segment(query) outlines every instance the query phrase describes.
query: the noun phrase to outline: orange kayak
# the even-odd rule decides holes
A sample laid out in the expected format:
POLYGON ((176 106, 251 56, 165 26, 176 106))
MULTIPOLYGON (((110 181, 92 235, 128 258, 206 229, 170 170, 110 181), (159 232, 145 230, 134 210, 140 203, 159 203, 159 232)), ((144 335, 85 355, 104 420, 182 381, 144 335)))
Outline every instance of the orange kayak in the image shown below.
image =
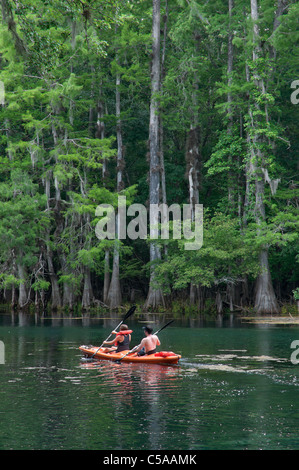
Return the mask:
MULTIPOLYGON (((122 359, 122 362, 147 363, 150 364, 177 364, 181 356, 172 352, 161 351, 150 355, 139 356, 135 353, 130 354, 122 359)), ((107 353, 103 352, 103 348, 100 348, 98 352, 94 356, 96 359, 109 360, 113 361, 118 360, 123 356, 129 352, 129 350, 116 353, 107 353)), ((97 351, 97 347, 93 346, 87 346, 83 345, 78 348, 82 351, 86 357, 90 357, 97 351)))

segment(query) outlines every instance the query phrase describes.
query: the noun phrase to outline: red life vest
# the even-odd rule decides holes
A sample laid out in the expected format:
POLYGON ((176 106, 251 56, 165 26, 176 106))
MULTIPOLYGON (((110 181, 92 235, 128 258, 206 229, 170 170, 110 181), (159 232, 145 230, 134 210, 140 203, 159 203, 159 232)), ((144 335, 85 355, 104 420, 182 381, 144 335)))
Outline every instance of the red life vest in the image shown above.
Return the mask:
POLYGON ((116 336, 125 335, 131 334, 133 331, 134 330, 123 330, 118 332, 117 331, 116 336))
POLYGON ((154 356, 159 357, 166 357, 173 356, 176 354, 171 351, 162 351, 154 354, 156 355, 154 356))

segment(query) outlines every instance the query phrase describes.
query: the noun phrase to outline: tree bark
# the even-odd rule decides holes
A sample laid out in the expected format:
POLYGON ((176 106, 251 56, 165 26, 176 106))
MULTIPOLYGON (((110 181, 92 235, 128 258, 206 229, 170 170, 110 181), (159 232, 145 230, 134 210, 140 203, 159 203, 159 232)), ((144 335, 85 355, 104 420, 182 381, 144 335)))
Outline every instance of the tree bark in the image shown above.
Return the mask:
MULTIPOLYGON (((61 299, 57 276, 54 269, 53 257, 53 253, 50 246, 50 232, 51 231, 47 230, 46 239, 46 257, 51 285, 51 308, 55 310, 61 307, 62 303, 61 304, 61 299)), ((45 192, 47 200, 46 205, 46 210, 49 211, 50 209, 50 177, 51 173, 49 170, 46 174, 45 187, 45 192)))
POLYGON ((51 285, 51 308, 53 309, 57 309, 61 307, 61 299, 58 281, 54 268, 52 257, 52 252, 49 246, 49 242, 48 240, 47 247, 47 262, 51 285))
POLYGON ((26 270, 24 266, 18 262, 17 266, 18 270, 18 276, 20 281, 19 288, 19 294, 18 303, 20 308, 22 308, 26 306, 28 298, 28 296, 26 284, 26 270))
MULTIPOLYGON (((228 108, 227 112, 228 116, 228 128, 227 130, 229 135, 232 135, 233 129, 233 125, 234 117, 233 119, 232 100, 232 94, 230 88, 232 84, 233 60, 233 35, 231 23, 234 4, 234 0, 228 0, 229 8, 229 24, 228 47, 228 61, 227 65, 228 83, 229 90, 227 96, 228 108)), ((235 203, 234 197, 233 176, 233 172, 230 168, 228 178, 228 201, 229 205, 233 210, 235 203)), ((231 166, 233 161, 233 157, 231 154, 229 157, 230 164, 231 166)))
MULTIPOLYGON (((72 19, 71 22, 71 44, 72 52, 74 53, 75 48, 76 44, 76 34, 77 26, 76 21, 72 19)), ((74 102, 71 98, 69 106, 69 120, 72 127, 74 123, 74 102)), ((70 63, 70 73, 72 74, 74 70, 73 60, 71 60, 70 63)))
MULTIPOLYGON (((161 179, 162 201, 163 204, 167 204, 166 178, 165 172, 164 155, 164 148, 163 146, 164 138, 163 119, 161 113, 159 116, 159 127, 160 149, 160 157, 161 179)), ((165 72, 165 65, 166 43, 167 33, 168 11, 168 1, 166 0, 165 3, 164 27, 163 34, 163 43, 162 52, 160 82, 160 92, 162 97, 163 91, 163 83, 165 72)), ((165 254, 168 253, 166 249, 165 254)))
POLYGON ((110 271, 109 260, 110 254, 109 250, 107 250, 105 251, 104 270, 104 277, 103 296, 103 301, 106 305, 107 303, 108 295, 109 291, 110 281, 110 271))
POLYGON ((66 282, 64 282, 63 287, 63 306, 65 307, 69 307, 70 310, 73 310, 75 301, 75 298, 73 286, 66 282))
POLYGON ((218 290, 217 289, 216 298, 215 302, 218 315, 222 315, 223 311, 223 303, 220 291, 218 290))
POLYGON ((114 250, 113 259, 113 266, 111 279, 108 296, 107 297, 107 303, 109 307, 113 309, 119 307, 121 304, 121 293, 119 275, 119 250, 118 246, 115 246, 114 250))
MULTIPOLYGON (((117 71, 116 78, 116 103, 117 131, 117 192, 120 193, 124 186, 123 179, 123 170, 124 166, 123 149, 122 137, 121 120, 120 91, 120 75, 117 71)), ((110 308, 116 308, 120 306, 122 301, 120 281, 120 270, 119 264, 120 260, 119 249, 119 243, 117 239, 114 246, 112 275, 107 298, 107 302, 110 308)), ((116 214, 116 234, 118 234, 119 224, 119 214, 116 214)))
MULTIPOLYGON (((96 134, 97 138, 104 139, 105 137, 105 132, 104 111, 104 106, 102 94, 102 84, 101 82, 99 93, 98 111, 97 124, 97 132, 96 134)), ((110 282, 110 253, 109 249, 105 249, 104 272, 103 298, 104 304, 107 304, 110 282)), ((107 163, 106 159, 103 159, 102 170, 102 176, 103 186, 105 187, 106 183, 107 173, 107 163)))
MULTIPOLYGON (((75 300, 74 286, 68 282, 64 281, 66 282, 63 282, 63 307, 68 307, 71 312, 74 308, 75 300)), ((64 273, 67 274, 68 272, 65 267, 64 269, 64 273)))
MULTIPOLYGON (((265 243, 261 248, 259 259, 260 269, 260 273, 256 282, 255 309, 258 314, 265 313, 278 313, 279 309, 272 283, 268 260, 268 247, 265 243)), ((264 190, 264 176, 261 168, 263 163, 264 157, 261 150, 261 145, 263 141, 263 137, 257 129, 251 138, 249 138, 251 150, 251 160, 250 164, 255 180, 255 201, 254 214, 256 222, 258 226, 265 220, 264 190)), ((258 5, 257 0, 251 0, 251 16, 253 23, 253 52, 252 56, 254 65, 258 61, 262 54, 260 42, 260 34, 258 22, 258 5)), ((259 75, 256 64, 253 73, 254 82, 256 87, 261 93, 265 93, 265 86, 263 80, 259 75)), ((249 112, 252 128, 256 126, 252 109, 249 105, 249 112)), ((259 103, 254 101, 255 110, 260 111, 259 103)))
POLYGON ((199 127, 193 122, 190 127, 187 142, 186 156, 187 168, 188 183, 189 189, 189 203, 191 207, 191 220, 194 221, 195 209, 195 205, 199 203, 199 162, 200 158, 199 147, 199 127))
MULTIPOLYGON (((200 169, 201 162, 200 149, 200 136, 199 117, 198 112, 199 108, 198 97, 198 88, 199 84, 198 79, 198 75, 195 71, 192 94, 191 113, 191 122, 186 144, 186 153, 185 157, 186 161, 186 167, 189 189, 189 203, 191 207, 191 220, 194 221, 195 213, 195 205, 199 203, 200 169)), ((190 304, 195 304, 197 300, 198 287, 192 283, 190 285, 190 294, 189 298, 190 304)), ((194 32, 195 48, 195 53, 198 54, 200 35, 196 32, 194 32)))
POLYGON ((85 266, 84 273, 84 282, 82 299, 81 304, 84 310, 85 309, 89 309, 92 304, 94 300, 94 298, 91 280, 91 276, 90 269, 86 267, 85 266))
MULTIPOLYGON (((227 114, 228 121, 227 132, 231 137, 233 133, 234 117, 232 105, 233 99, 232 95, 231 88, 233 81, 232 77, 234 61, 233 36, 232 19, 234 4, 234 0, 228 0, 229 14, 229 22, 228 45, 227 70, 228 80, 228 88, 227 101, 228 105, 227 114)), ((237 193, 236 188, 237 181, 233 171, 232 166, 235 156, 230 154, 229 157, 229 161, 230 167, 228 175, 228 210, 234 215, 237 209, 236 205, 235 194, 237 193)), ((235 288, 235 284, 229 283, 227 285, 227 294, 229 301, 230 311, 233 311, 233 300, 235 288)), ((229 271, 231 269, 229 266, 229 271)))
MULTIPOLYGON (((195 123, 191 124, 191 125, 187 141, 187 148, 186 155, 187 165, 187 169, 189 188, 189 203, 191 207, 191 220, 194 221, 195 211, 195 204, 199 204, 199 181, 198 176, 199 154, 199 128, 195 126, 195 123)), ((190 287, 190 295, 189 300, 192 305, 196 303, 197 297, 197 286, 191 282, 190 287)))
MULTIPOLYGON (((149 129, 150 162, 149 185, 149 201, 150 205, 155 204, 159 204, 160 198, 160 172, 159 149, 159 118, 158 114, 159 108, 157 95, 160 90, 160 0, 153 0, 152 44, 151 88, 150 118, 149 129)), ((151 266, 150 283, 147 298, 145 304, 145 308, 155 308, 164 302, 163 296, 161 291, 155 284, 155 270, 154 265, 151 266)), ((160 250, 152 240, 150 243, 150 262, 153 263, 161 258, 160 250)), ((155 230, 154 226, 158 226, 158 220, 152 220, 152 225, 150 228, 150 238, 154 240, 155 230)))
POLYGON ((272 283, 268 260, 268 249, 266 248, 261 251, 259 258, 259 261, 261 269, 261 272, 256 282, 255 302, 255 306, 257 313, 261 314, 268 313, 279 313, 279 309, 272 283))

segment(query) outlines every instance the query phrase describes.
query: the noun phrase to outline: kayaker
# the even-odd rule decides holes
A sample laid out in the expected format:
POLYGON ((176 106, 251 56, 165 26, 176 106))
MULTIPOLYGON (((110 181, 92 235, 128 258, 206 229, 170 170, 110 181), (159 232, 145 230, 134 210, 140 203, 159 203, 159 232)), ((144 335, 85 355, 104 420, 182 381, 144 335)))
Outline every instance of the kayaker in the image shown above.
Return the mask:
POLYGON ((159 338, 155 335, 151 334, 153 333, 153 329, 151 327, 145 326, 147 327, 143 327, 145 336, 136 350, 138 355, 138 356, 147 355, 153 354, 156 353, 156 346, 160 346, 160 342, 159 338))
POLYGON ((114 332, 111 332, 117 336, 112 340, 110 341, 106 341, 102 344, 107 345, 114 345, 110 348, 106 348, 102 351, 106 353, 115 352, 120 352, 125 351, 130 349, 129 345, 131 340, 131 336, 132 330, 129 330, 128 326, 124 324, 122 324, 119 332, 112 331, 114 332))

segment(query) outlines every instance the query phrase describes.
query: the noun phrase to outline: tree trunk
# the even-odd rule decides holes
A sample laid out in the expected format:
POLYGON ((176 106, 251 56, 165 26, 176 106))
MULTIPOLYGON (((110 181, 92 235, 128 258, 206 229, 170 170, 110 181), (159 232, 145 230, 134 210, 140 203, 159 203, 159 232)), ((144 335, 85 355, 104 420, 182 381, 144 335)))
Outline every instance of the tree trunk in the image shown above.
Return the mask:
POLYGON ((119 277, 119 251, 118 246, 115 246, 114 250, 112 275, 110 284, 109 291, 107 298, 107 303, 109 307, 113 309, 119 307, 121 304, 122 299, 121 298, 121 293, 119 277))
MULTIPOLYGON (((53 255, 52 251, 50 247, 50 234, 49 229, 46 235, 46 256, 48 268, 49 275, 51 284, 51 308, 54 309, 60 308, 62 304, 61 299, 57 276, 54 269, 53 259, 53 255)), ((50 178, 52 173, 50 170, 46 173, 45 186, 45 192, 47 200, 46 205, 46 210, 50 210, 50 196, 51 198, 50 189, 50 178)))
MULTIPOLYGON (((185 157, 186 161, 186 166, 189 188, 189 203, 191 207, 191 220, 194 221, 195 213, 195 205, 199 203, 199 187, 200 159, 200 134, 198 110, 199 109, 198 98, 198 74, 194 73, 194 78, 192 95, 191 118, 191 122, 186 144, 186 153, 185 157)), ((191 305, 195 304, 197 299, 197 286, 191 282, 190 287, 190 293, 189 300, 191 305)), ((199 35, 194 32, 194 36, 196 47, 196 53, 198 53, 199 45, 199 35)))
MULTIPOLYGON (((63 282, 63 307, 69 307, 70 310, 73 310, 74 305, 75 301, 75 297, 74 286, 67 280, 63 282)), ((63 274, 66 275, 71 274, 71 272, 67 262, 66 256, 63 254, 61 258, 62 270, 63 274)))
MULTIPOLYGON (((265 243, 261 248, 259 259, 260 267, 260 274, 256 282, 255 308, 257 313, 278 313, 279 309, 273 287, 269 269, 268 256, 268 247, 265 243)), ((255 179, 255 204, 254 213, 256 222, 258 226, 265 220, 264 189, 264 176, 261 168, 262 168, 264 157, 261 150, 261 145, 263 141, 263 137, 257 128, 251 138, 251 167, 253 171, 255 179)), ((255 65, 261 56, 260 35, 258 21, 258 7, 257 0, 251 0, 251 16, 253 23, 253 62, 255 65)), ((254 82, 256 87, 261 93, 265 93, 265 86, 263 80, 259 75, 256 64, 254 71, 254 82)), ((253 112, 250 106, 249 112, 252 127, 256 126, 255 121, 259 119, 254 117, 253 112)), ((260 111, 259 103, 255 101, 255 110, 260 111)), ((259 122, 257 122, 257 127, 259 126, 259 122)))
MULTIPOLYGON (((166 178, 165 172, 164 157, 164 149, 163 144, 164 138, 163 119, 160 113, 159 118, 159 127, 160 149, 160 157, 161 179, 162 201, 163 204, 167 204, 166 178)), ((165 65, 166 43, 167 33, 168 11, 168 1, 166 0, 165 5, 165 14, 163 19, 164 21, 163 39, 162 56, 161 62, 160 93, 162 97, 163 91, 163 82, 165 74, 165 65)))
POLYGON ((91 69, 91 103, 89 109, 89 120, 88 131, 90 136, 93 136, 94 134, 94 127, 93 123, 94 115, 94 105, 93 107, 94 100, 94 96, 95 78, 94 80, 95 69, 93 64, 92 63, 90 67, 91 69))
POLYGON ((18 303, 20 308, 22 308, 27 304, 28 296, 26 284, 26 270, 24 266, 21 264, 19 262, 17 266, 18 270, 18 276, 20 281, 19 288, 19 294, 18 303))
MULTIPOLYGON (((54 121, 53 117, 52 120, 52 133, 55 151, 55 164, 58 164, 58 158, 59 154, 58 141, 59 137, 54 121)), ((55 205, 55 209, 59 212, 60 208, 61 194, 60 185, 57 176, 54 177, 55 195, 55 201, 56 201, 55 205)), ((54 108, 52 104, 51 103, 52 111, 53 115, 56 115, 57 112, 59 116, 59 112, 54 108)))
MULTIPOLYGON (((101 84, 99 94, 98 110, 97 125, 97 130, 96 137, 101 139, 105 139, 105 132, 104 111, 104 105, 102 95, 102 82, 101 84)), ((104 277, 103 296, 103 300, 104 304, 107 304, 110 282, 110 253, 109 249, 105 249, 104 272, 104 277)), ((107 172, 107 163, 106 159, 103 159, 102 174, 102 179, 104 188, 106 184, 107 172)))
MULTIPOLYGON (((233 129, 233 121, 232 98, 231 87, 232 83, 233 61, 233 33, 231 23, 232 15, 234 4, 234 0, 228 0, 229 8, 229 24, 228 47, 228 61, 227 65, 228 83, 229 90, 227 96, 228 108, 227 112, 228 116, 228 130, 227 128, 228 135, 232 135, 233 129)), ((233 176, 233 172, 230 167, 228 178, 228 201, 230 209, 234 209, 235 203, 234 197, 233 176)), ((233 161, 233 156, 230 154, 229 160, 231 166, 233 161)))
MULTIPOLYGON (((84 266, 83 269, 84 282, 83 289, 81 304, 84 309, 89 309, 94 302, 94 297, 92 285, 91 280, 91 274, 90 270, 88 266, 84 266)), ((90 214, 85 214, 85 220, 83 232, 83 239, 87 250, 90 250, 91 244, 89 237, 90 225, 90 214)))
MULTIPOLYGON (((117 128, 117 192, 120 193, 124 186, 123 179, 123 170, 124 166, 123 149, 122 136, 121 123, 121 119, 120 112, 121 114, 120 101, 120 76, 118 72, 116 75, 116 106, 117 128)), ((121 292, 119 272, 119 264, 120 260, 119 249, 119 243, 117 239, 115 242, 113 256, 113 264, 111 280, 109 288, 109 292, 107 298, 107 302, 110 308, 116 308, 120 306, 122 300, 121 296, 121 292)), ((119 214, 116 214, 116 234, 118 234, 119 228, 119 214)))
POLYGON ((73 310, 74 305, 75 301, 75 296, 73 286, 66 282, 64 282, 63 287, 63 306, 65 307, 69 307, 70 310, 73 310))
MULTIPOLYGON (((228 120, 228 125, 227 129, 228 135, 232 136, 234 119, 233 115, 232 102, 232 96, 231 89, 232 83, 233 61, 234 58, 233 53, 233 32, 231 24, 234 4, 234 0, 228 0, 229 12, 229 24, 228 47, 227 74, 228 74, 228 90, 227 98, 228 108, 227 112, 228 120)), ((234 156, 230 154, 229 159, 230 167, 228 177, 228 206, 231 213, 235 213, 235 195, 234 197, 235 190, 234 185, 235 183, 233 175, 232 165, 234 156)), ((230 307, 230 311, 233 311, 233 298, 235 286, 230 282, 227 286, 227 294, 229 301, 230 307)), ((231 269, 229 266, 229 272, 231 269)))
MULTIPOLYGON (((166 179, 164 157, 164 132, 163 119, 162 114, 164 110, 161 110, 159 117, 159 136, 160 154, 159 152, 160 160, 161 181, 162 203, 166 205, 167 203, 167 198, 166 179)), ((168 15, 168 0, 165 0, 165 14, 163 17, 164 24, 163 35, 162 56, 161 61, 160 86, 160 94, 162 98, 163 92, 163 83, 165 75, 165 66, 166 44, 167 35, 168 15)), ((165 259, 167 259, 168 253, 168 246, 165 241, 164 248, 164 253, 165 259)))
POLYGON ((220 291, 218 290, 217 289, 216 298, 216 302, 215 300, 216 306, 216 307, 218 315, 221 315, 223 312, 223 303, 220 291))
POLYGON ((53 309, 57 309, 61 307, 61 299, 59 287, 57 277, 54 268, 52 257, 52 252, 49 247, 49 245, 47 245, 47 261, 50 279, 51 285, 51 308, 53 309))
POLYGON ((187 168, 188 181, 189 185, 189 203, 191 207, 191 220, 194 221, 195 209, 195 205, 199 203, 199 163, 200 159, 199 148, 199 127, 192 123, 189 132, 187 142, 186 156, 187 168))
MULTIPOLYGON (((17 298, 17 289, 15 284, 12 284, 11 293, 11 306, 12 310, 16 308, 17 306, 18 301, 17 298)), ((17 266, 16 261, 15 252, 16 251, 12 250, 12 273, 16 279, 18 277, 17 266)))
POLYGON ((89 309, 92 304, 94 300, 93 289, 92 290, 91 278, 91 274, 89 268, 85 267, 84 272, 84 285, 83 289, 82 302, 81 302, 83 309, 89 309))
MULTIPOLYGON (((158 102, 157 95, 160 90, 160 0, 153 0, 152 46, 151 88, 150 118, 149 129, 150 162, 149 185, 149 201, 150 205, 155 204, 159 204, 160 198, 160 172, 159 149, 159 129, 158 102)), ((155 284, 155 270, 153 264, 151 267, 150 282, 148 294, 145 304, 145 308, 155 308, 164 302, 161 290, 155 284)), ((150 262, 153 263, 161 258, 160 250, 152 240, 150 243, 150 262)), ((158 224, 158 220, 152 220, 150 231, 150 238, 155 239, 156 228, 158 224)))
POLYGON ((261 268, 261 272, 256 282, 255 305, 256 310, 257 308, 257 313, 261 314, 268 313, 279 313, 279 309, 273 287, 269 268, 268 257, 268 251, 269 250, 265 249, 260 252, 259 260, 261 268))
MULTIPOLYGON (((76 44, 76 34, 77 26, 76 21, 72 19, 71 22, 71 43, 72 53, 74 53, 76 44)), ((74 102, 71 98, 70 100, 69 109, 69 120, 72 127, 74 123, 74 102)), ((70 63, 70 73, 72 74, 74 70, 73 60, 71 60, 70 63)))
POLYGON ((108 295, 109 291, 110 281, 110 271, 109 260, 110 254, 109 250, 106 250, 105 252, 104 271, 104 277, 103 296, 103 301, 106 305, 107 303, 108 295))
MULTIPOLYGON (((189 203, 191 207, 191 220, 194 221, 195 213, 195 205, 199 203, 199 181, 198 176, 199 154, 199 129, 192 123, 189 133, 187 141, 187 153, 186 151, 187 168, 189 187, 189 203)), ((196 300, 197 286, 191 282, 190 289, 190 296, 189 300, 191 305, 196 304, 196 300)))

